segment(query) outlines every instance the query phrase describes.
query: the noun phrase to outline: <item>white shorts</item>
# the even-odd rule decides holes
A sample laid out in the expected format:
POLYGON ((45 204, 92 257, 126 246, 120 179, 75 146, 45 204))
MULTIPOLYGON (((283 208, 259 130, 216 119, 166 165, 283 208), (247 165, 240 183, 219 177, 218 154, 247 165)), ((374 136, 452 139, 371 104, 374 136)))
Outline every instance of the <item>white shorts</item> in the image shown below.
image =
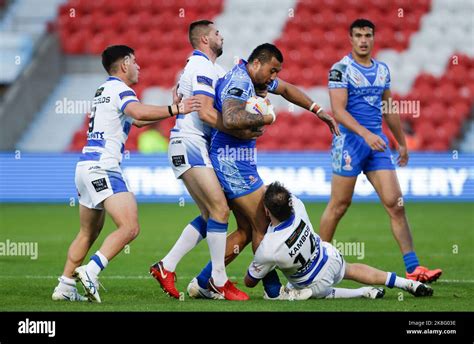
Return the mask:
POLYGON ((129 192, 130 188, 123 177, 121 168, 117 165, 105 165, 98 162, 83 162, 76 165, 75 182, 78 193, 79 201, 80 204, 88 208, 102 210, 103 206, 102 202, 109 197, 114 194, 122 192, 129 192))
POLYGON ((309 287, 310 287, 313 293, 312 298, 325 298, 331 291, 334 285, 338 284, 343 278, 345 273, 345 263, 344 259, 342 255, 335 247, 330 244, 326 242, 322 242, 322 246, 326 248, 328 256, 328 259, 325 265, 313 281, 309 287))
POLYGON ((204 167, 213 168, 208 152, 209 146, 207 140, 199 136, 193 137, 176 137, 171 139, 169 143, 168 154, 168 158, 176 178, 180 178, 184 172, 193 167, 204 167))

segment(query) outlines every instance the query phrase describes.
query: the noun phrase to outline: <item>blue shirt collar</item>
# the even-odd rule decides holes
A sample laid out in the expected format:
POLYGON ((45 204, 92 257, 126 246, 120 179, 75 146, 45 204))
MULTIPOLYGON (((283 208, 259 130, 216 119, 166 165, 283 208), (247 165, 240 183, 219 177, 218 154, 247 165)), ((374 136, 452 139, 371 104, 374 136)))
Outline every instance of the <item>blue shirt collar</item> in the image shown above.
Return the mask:
POLYGON ((364 66, 358 63, 353 57, 352 53, 351 51, 348 56, 356 65, 362 67, 360 68, 370 69, 374 67, 375 67, 376 64, 374 59, 372 57, 371 60, 372 65, 368 67, 366 66, 364 66))
POLYGON ((295 214, 293 213, 288 219, 283 222, 282 222, 275 227, 274 227, 273 231, 276 232, 287 228, 290 226, 291 226, 295 219, 295 214))
POLYGON ((107 80, 105 81, 109 81, 116 80, 122 82, 123 82, 120 78, 113 76, 109 76, 107 80))
POLYGON ((208 60, 210 60, 207 55, 202 52, 198 50, 194 50, 192 54, 192 56, 202 56, 208 60))

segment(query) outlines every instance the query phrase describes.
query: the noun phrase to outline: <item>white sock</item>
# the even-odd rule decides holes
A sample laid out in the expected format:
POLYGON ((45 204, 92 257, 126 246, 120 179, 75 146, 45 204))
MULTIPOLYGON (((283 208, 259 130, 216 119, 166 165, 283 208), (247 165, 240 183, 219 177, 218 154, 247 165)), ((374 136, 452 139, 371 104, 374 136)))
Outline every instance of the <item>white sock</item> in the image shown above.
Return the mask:
POLYGON ((72 278, 67 277, 63 275, 62 276, 58 278, 59 283, 58 285, 59 289, 64 291, 69 290, 75 288, 76 285, 76 281, 72 278))
POLYGON ((387 278, 385 284, 387 286, 390 288, 390 287, 394 287, 399 288, 405 290, 408 288, 410 281, 404 278, 396 276, 396 274, 391 272, 387 272, 387 278), (390 282, 391 278, 393 282, 393 286, 390 286, 390 282), (394 277, 394 281, 393 279, 394 277))
POLYGON ((184 229, 181 235, 173 247, 169 252, 162 260, 163 265, 166 270, 173 272, 175 271, 177 265, 181 259, 203 239, 200 233, 195 227, 190 224, 188 224, 184 229))
POLYGON ((211 259, 212 265, 212 271, 211 275, 214 281, 214 284, 219 287, 223 286, 227 281, 228 279, 225 268, 225 258, 226 240, 226 236, 227 236, 225 232, 207 232, 207 240, 210 252, 211 259))
POLYGON ((342 298, 358 298, 363 297, 364 293, 364 287, 360 287, 362 288, 353 289, 341 288, 332 288, 331 292, 324 298, 330 299, 335 298, 333 299, 342 298))
POLYGON ((87 264, 86 269, 87 272, 96 276, 104 269, 105 269, 108 264, 108 259, 99 251, 97 251, 93 257, 92 255, 90 262, 87 264), (95 259, 101 260, 98 262, 95 259), (99 265, 102 264, 102 267, 99 265))

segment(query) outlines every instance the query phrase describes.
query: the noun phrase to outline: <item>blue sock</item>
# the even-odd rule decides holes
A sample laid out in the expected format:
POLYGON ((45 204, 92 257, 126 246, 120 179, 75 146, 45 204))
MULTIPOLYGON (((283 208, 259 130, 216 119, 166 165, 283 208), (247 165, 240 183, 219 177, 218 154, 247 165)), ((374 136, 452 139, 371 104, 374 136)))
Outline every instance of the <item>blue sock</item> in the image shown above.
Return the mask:
POLYGON ((416 253, 413 251, 404 255, 403 258, 406 267, 406 271, 409 273, 413 272, 419 265, 419 262, 416 253))
POLYGON ((277 273, 276 270, 273 270, 267 274, 263 279, 263 283, 266 294, 271 298, 275 298, 279 296, 281 287, 282 286, 281 284, 277 273))
POLYGON ((201 288, 207 289, 208 282, 211 277, 212 269, 212 262, 209 262, 206 266, 200 273, 197 277, 197 279, 198 283, 201 288))

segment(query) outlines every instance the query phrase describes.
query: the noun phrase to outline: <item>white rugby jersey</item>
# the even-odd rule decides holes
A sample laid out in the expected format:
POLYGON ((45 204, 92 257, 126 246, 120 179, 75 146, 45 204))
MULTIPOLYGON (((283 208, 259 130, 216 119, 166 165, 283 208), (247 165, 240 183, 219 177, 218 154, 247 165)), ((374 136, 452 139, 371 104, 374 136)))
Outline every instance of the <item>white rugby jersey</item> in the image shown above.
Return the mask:
POLYGON ((80 161, 95 161, 115 163, 120 163, 122 160, 122 155, 127 138, 133 122, 133 118, 127 116, 124 112, 126 105, 132 102, 138 102, 138 99, 134 91, 124 83, 120 78, 110 76, 97 90, 93 101, 87 135, 87 142, 82 151, 80 161))
POLYGON ((266 274, 275 268, 280 269, 287 278, 290 283, 297 288, 302 288, 310 285, 327 262, 328 257, 325 246, 318 235, 314 231, 311 224, 303 203, 296 197, 292 195, 292 202, 294 210, 294 214, 287 220, 274 227, 270 225, 255 254, 254 260, 250 265, 247 273, 252 279, 259 280, 266 276, 266 274))
MULTIPOLYGON (((205 54, 195 49, 193 53, 189 58, 185 67, 179 79, 178 88, 178 93, 183 95, 184 99, 194 95, 203 94, 215 99, 215 88, 217 80, 225 75, 225 70, 217 64, 212 62, 205 54)), ((179 137, 188 137, 196 135, 209 139, 211 128, 199 118, 198 112, 196 111, 185 115, 178 115, 176 121, 176 125, 171 131, 170 138, 179 137)))

